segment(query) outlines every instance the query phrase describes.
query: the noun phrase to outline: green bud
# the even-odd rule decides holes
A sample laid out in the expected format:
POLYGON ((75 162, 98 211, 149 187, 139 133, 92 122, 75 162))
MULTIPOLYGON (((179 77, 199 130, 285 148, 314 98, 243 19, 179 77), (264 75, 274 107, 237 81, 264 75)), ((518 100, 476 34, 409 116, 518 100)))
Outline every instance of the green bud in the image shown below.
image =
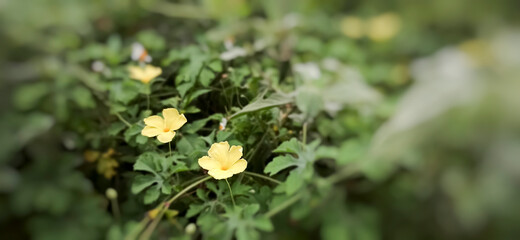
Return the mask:
POLYGON ((197 229, 196 224, 192 223, 189 223, 185 228, 185 233, 189 235, 191 235, 195 233, 197 229))
POLYGON ((112 188, 108 188, 106 191, 106 194, 107 198, 111 199, 112 200, 117 199, 118 195, 116 190, 112 188))

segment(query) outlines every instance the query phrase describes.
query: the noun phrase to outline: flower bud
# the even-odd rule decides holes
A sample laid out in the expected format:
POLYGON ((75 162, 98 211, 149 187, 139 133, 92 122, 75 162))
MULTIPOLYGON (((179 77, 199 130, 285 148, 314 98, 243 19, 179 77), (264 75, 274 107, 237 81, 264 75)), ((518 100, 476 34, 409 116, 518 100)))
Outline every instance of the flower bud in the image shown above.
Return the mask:
POLYGON ((106 194, 107 198, 111 199, 112 200, 117 199, 118 195, 116 190, 112 188, 108 188, 106 191, 106 194))
POLYGON ((185 233, 189 235, 191 235, 195 233, 197 229, 196 224, 192 223, 189 223, 185 228, 185 233))

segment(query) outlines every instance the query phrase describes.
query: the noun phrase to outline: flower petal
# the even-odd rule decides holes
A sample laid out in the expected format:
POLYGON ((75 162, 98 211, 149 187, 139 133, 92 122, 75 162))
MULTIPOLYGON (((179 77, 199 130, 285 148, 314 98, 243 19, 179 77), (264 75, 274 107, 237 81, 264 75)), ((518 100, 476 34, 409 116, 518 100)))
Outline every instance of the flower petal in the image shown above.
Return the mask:
POLYGON ((175 135, 175 132, 171 131, 167 132, 163 132, 157 136, 157 138, 160 142, 165 143, 171 142, 175 135))
POLYGON ((163 131, 161 129, 154 127, 150 126, 146 126, 142 129, 141 133, 143 136, 150 137, 154 137, 162 133, 163 131))
POLYGON ((216 160, 207 156, 205 156, 200 158, 199 157, 198 164, 199 164, 201 168, 208 170, 219 169, 221 168, 221 164, 216 160))
POLYGON ((143 77, 143 70, 138 66, 129 66, 128 69, 130 73, 130 78, 141 81, 141 80, 143 77))
POLYGON ((148 126, 151 126, 159 129, 163 129, 164 127, 164 121, 162 117, 155 115, 153 116, 151 116, 144 119, 144 123, 148 126))
POLYGON ((211 158, 213 158, 218 161, 223 165, 226 165, 227 163, 229 152, 228 152, 230 147, 228 142, 226 140, 225 142, 221 142, 212 144, 211 148, 209 149, 208 154, 211 158))
POLYGON ((213 169, 208 172, 209 176, 210 174, 213 178, 218 179, 226 179, 232 176, 234 174, 230 171, 228 170, 214 169, 213 169))
POLYGON ((244 171, 246 169, 247 165, 247 161, 243 159, 240 159, 231 166, 228 170, 229 171, 230 171, 234 174, 240 173, 244 171))
POLYGON ((230 150, 229 151, 228 161, 230 161, 230 163, 234 163, 235 162, 241 158, 243 153, 243 149, 242 146, 231 146, 230 150))
POLYGON ((163 110, 163 114, 165 121, 165 127, 166 127, 172 130, 177 130, 184 125, 187 121, 186 116, 185 118, 184 114, 179 114, 178 110, 174 108, 168 108, 163 110))

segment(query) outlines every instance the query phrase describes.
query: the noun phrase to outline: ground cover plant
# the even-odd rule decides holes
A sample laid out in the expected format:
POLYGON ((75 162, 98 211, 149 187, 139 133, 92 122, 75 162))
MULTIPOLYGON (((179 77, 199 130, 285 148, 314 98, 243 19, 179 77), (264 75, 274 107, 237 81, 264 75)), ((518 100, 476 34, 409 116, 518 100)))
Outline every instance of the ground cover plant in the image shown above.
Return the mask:
POLYGON ((2 239, 107 239, 111 240, 156 239, 186 240, 193 239, 329 239, 514 239, 519 234, 520 132, 520 81, 520 30, 514 1, 442 1, 420 2, 410 0, 368 1, 267 0, 263 1, 223 0, 180 1, 100 0, 94 1, 24 0, 0 2, 0 62, 2 71, 0 135, 0 235, 2 239))

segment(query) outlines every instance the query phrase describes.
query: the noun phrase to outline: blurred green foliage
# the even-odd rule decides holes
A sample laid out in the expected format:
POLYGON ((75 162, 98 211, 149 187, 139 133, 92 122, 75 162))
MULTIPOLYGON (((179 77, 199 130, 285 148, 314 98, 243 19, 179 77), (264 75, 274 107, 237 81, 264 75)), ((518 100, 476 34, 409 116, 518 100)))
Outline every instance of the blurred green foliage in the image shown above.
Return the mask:
POLYGON ((517 2, 510 0, 484 1, 432 1, 392 0, 388 1, 292 0, 281 1, 209 0, 194 1, 138 0, 20 0, 0 2, 0 65, 3 75, 0 85, 0 235, 2 239, 137 239, 149 233, 153 239, 514 239, 519 234, 520 132, 520 81, 520 34, 517 2), (156 213, 171 196, 202 179, 204 175, 196 160, 205 155, 211 144, 223 141, 244 147, 244 157, 248 162, 247 172, 229 178, 237 207, 233 207, 226 183, 212 179, 199 184, 171 204, 163 216, 156 213), (189 119, 172 141, 172 156, 167 145, 141 135, 144 118, 171 107, 179 109, 189 119), (152 58, 151 64, 162 67, 162 74, 148 85, 130 78, 127 69, 132 64, 132 44, 141 43, 152 58), (112 200, 103 195, 108 188, 116 189, 118 198, 112 200))

